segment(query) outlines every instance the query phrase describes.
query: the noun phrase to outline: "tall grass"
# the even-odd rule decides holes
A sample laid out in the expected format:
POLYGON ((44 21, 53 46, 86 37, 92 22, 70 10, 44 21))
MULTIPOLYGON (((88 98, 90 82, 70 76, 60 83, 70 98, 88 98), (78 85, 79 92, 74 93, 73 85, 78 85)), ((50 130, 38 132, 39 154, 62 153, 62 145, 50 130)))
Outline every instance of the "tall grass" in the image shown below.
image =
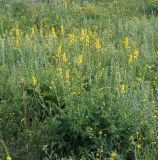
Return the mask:
POLYGON ((157 9, 158 5, 156 1, 128 1, 124 0, 106 1, 71 1, 57 0, 49 4, 41 2, 30 4, 28 2, 18 1, 5 2, 1 8, 1 12, 0 43, 0 142, 0 159, 39 160, 52 160, 56 159, 83 160, 127 160, 157 160, 158 156, 157 150, 158 144, 158 126, 157 93, 158 85, 157 81, 158 77, 157 64, 157 31, 158 27, 157 18, 157 9))

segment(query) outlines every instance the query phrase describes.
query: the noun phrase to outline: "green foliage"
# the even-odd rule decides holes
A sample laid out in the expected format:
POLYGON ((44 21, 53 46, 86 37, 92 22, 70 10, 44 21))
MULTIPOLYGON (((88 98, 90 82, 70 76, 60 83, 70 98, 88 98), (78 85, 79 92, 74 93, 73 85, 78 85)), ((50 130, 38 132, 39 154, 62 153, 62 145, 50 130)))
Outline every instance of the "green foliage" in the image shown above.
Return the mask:
POLYGON ((48 4, 43 1, 33 2, 18 0, 0 1, 0 82, 0 159, 5 159, 8 157, 19 160, 31 159, 36 160, 52 160, 56 159, 69 160, 124 160, 128 159, 133 160, 144 160, 145 159, 158 160, 158 110, 157 106, 158 98, 158 73, 157 64, 158 54, 157 37, 158 24, 156 20, 157 12, 157 2, 153 0, 132 1, 128 0, 98 1, 92 0, 80 1, 64 0, 52 1, 48 4))

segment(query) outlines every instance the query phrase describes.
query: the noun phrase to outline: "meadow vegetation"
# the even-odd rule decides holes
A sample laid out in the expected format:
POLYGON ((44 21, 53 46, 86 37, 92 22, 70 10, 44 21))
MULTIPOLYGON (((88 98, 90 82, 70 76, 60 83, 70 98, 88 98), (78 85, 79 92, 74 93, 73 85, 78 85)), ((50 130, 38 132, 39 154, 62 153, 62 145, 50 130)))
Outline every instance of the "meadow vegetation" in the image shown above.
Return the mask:
POLYGON ((43 1, 32 3, 28 1, 18 0, 0 0, 0 160, 158 160, 158 16, 158 4, 157 0, 52 0, 49 4, 43 1))

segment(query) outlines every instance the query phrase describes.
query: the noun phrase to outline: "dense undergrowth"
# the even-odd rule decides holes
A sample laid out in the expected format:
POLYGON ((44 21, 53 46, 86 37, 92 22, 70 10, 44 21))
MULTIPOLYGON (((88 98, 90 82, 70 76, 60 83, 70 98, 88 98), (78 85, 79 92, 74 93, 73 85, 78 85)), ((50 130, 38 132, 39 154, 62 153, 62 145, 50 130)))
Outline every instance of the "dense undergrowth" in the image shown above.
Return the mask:
POLYGON ((158 154, 158 46, 157 42, 158 38, 158 4, 156 0, 96 0, 79 1, 65 0, 50 1, 49 4, 43 1, 34 3, 27 1, 13 0, 11 1, 0 1, 0 95, 0 159, 31 160, 53 160, 57 159, 78 160, 158 160, 158 154))

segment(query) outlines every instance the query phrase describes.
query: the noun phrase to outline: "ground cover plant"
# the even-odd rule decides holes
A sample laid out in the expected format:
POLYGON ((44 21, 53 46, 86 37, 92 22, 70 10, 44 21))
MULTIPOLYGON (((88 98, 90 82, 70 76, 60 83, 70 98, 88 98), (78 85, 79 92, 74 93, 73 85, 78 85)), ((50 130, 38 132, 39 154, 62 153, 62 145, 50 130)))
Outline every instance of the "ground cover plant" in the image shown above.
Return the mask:
POLYGON ((33 1, 13 0, 8 1, 0 0, 0 160, 102 160, 158 160, 158 113, 158 46, 157 42, 158 38, 158 0, 56 0, 31 2, 33 1))

